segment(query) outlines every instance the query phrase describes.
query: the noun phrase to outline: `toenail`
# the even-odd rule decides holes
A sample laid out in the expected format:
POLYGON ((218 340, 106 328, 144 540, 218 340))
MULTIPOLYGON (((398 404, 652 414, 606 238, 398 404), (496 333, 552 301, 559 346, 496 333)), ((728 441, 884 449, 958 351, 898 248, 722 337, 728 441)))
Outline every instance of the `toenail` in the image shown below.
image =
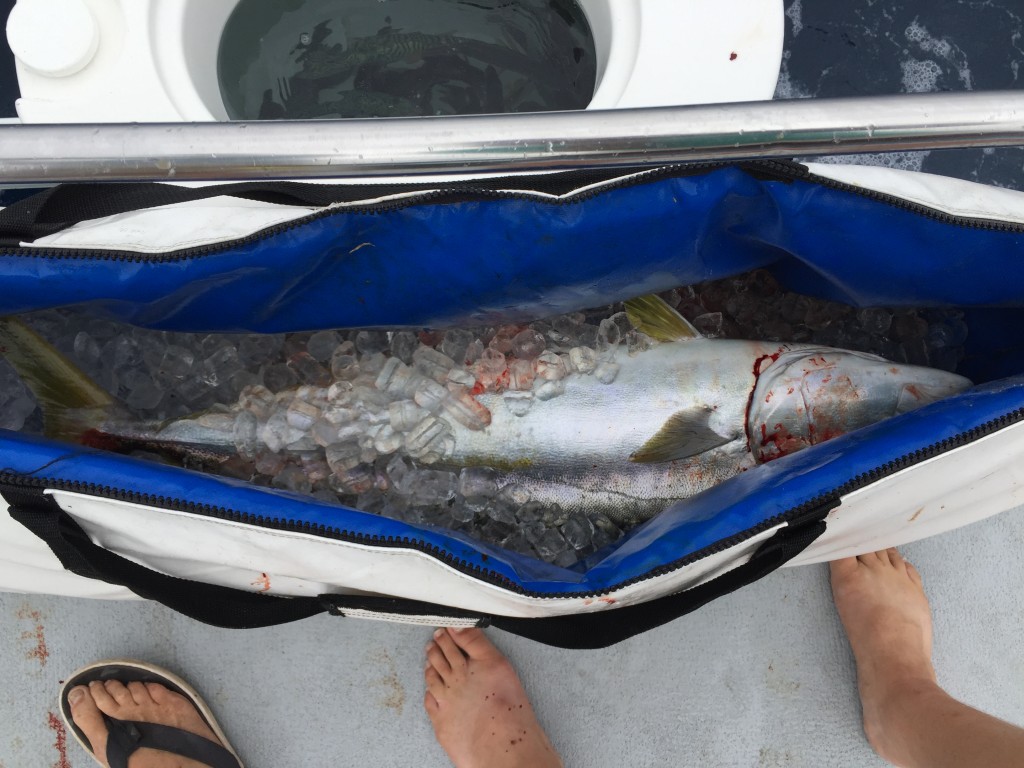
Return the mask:
POLYGON ((85 690, 83 687, 79 686, 72 689, 68 695, 69 705, 74 706, 80 702, 84 698, 85 690))
POLYGON ((445 632, 445 628, 439 628, 437 629, 436 629, 433 636, 436 638, 440 638, 445 632))

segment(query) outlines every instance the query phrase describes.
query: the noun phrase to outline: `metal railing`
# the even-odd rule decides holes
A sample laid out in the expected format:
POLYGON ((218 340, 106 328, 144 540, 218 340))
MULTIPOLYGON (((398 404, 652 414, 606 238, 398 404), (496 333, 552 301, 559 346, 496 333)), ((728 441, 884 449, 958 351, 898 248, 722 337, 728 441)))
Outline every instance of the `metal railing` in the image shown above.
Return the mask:
POLYGON ((1024 91, 1008 91, 757 102, 619 110, 446 117, 260 122, 118 124, 0 125, 0 183, 83 181, 182 181, 349 178, 430 174, 499 173, 593 167, 640 166, 671 163, 963 147, 992 147, 1024 144, 1024 91))

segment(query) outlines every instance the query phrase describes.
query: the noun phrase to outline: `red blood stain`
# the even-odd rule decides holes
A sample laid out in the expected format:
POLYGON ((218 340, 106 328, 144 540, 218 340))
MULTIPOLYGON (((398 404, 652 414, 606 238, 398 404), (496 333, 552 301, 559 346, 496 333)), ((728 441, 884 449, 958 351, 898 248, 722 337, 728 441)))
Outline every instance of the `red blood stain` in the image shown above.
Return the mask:
POLYGON ((53 768, 72 768, 67 756, 67 735, 65 727, 62 721, 56 714, 51 711, 47 715, 49 728, 55 733, 55 740, 54 745, 58 752, 59 756, 59 761, 53 764, 53 768))
POLYGON ((752 369, 754 380, 751 390, 748 396, 748 400, 745 411, 745 430, 748 436, 747 449, 752 450, 750 439, 750 417, 757 381, 762 372, 765 360, 770 360, 772 363, 777 361, 783 351, 780 349, 774 353, 763 355, 754 361, 752 369))
POLYGON ((591 599, 585 599, 584 601, 584 605, 587 606, 591 605, 594 601, 591 599))
POLYGON ((266 592, 270 590, 271 586, 271 582, 267 573, 263 572, 262 571, 260 577, 250 583, 259 588, 261 592, 266 592))
POLYGON ((904 388, 906 392, 916 399, 921 400, 921 394, 919 390, 915 386, 911 384, 907 384, 904 388))
POLYGON ((612 605, 616 603, 616 599, 609 597, 600 597, 599 601, 607 604, 612 605))
POLYGON ((769 391, 766 396, 765 398, 765 402, 768 403, 770 402, 772 398, 774 393, 773 391, 769 391))
POLYGON ((736 60, 738 56, 738 54, 734 52, 731 52, 729 57, 730 61, 736 60))
POLYGON ((22 640, 35 641, 35 646, 26 653, 26 658, 39 660, 41 667, 45 665, 50 654, 46 642, 40 612, 26 607, 19 610, 17 614, 19 619, 34 622, 34 628, 21 633, 22 640))

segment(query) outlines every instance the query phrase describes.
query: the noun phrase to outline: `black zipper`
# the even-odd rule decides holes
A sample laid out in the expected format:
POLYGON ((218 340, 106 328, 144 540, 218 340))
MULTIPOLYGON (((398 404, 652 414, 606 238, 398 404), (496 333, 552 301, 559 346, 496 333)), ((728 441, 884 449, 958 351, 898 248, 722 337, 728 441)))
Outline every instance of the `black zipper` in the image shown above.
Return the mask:
POLYGON ((862 474, 808 501, 709 546, 638 576, 599 591, 567 594, 527 590, 500 573, 480 565, 471 563, 442 548, 411 537, 369 535, 329 526, 250 514, 232 509, 83 482, 5 472, 0 473, 0 484, 23 488, 60 490, 133 503, 160 509, 183 512, 267 529, 308 534, 346 542, 372 546, 411 549, 425 553, 461 572, 479 580, 527 597, 550 599, 599 597, 650 579, 665 575, 735 546, 770 529, 786 523, 793 525, 822 519, 839 504, 842 497, 910 467, 1024 421, 1024 408, 1020 408, 957 435, 913 451, 862 474))
POLYGON ((144 254, 132 251, 89 249, 35 248, 12 247, 3 249, 3 255, 39 257, 55 259, 80 259, 150 263, 172 262, 207 257, 269 238, 324 218, 349 214, 381 214, 420 205, 508 199, 529 200, 553 206, 565 206, 592 199, 605 193, 671 178, 684 178, 730 167, 737 167, 758 179, 787 182, 804 181, 865 198, 947 224, 966 228, 1013 233, 1024 233, 1024 224, 954 215, 889 194, 867 189, 813 174, 803 164, 787 160, 758 160, 739 163, 711 162, 663 166, 652 169, 635 169, 624 176, 608 182, 598 182, 584 192, 569 192, 554 199, 538 198, 538 192, 465 186, 425 191, 399 199, 364 205, 346 203, 344 208, 330 208, 229 241, 158 254, 144 254))

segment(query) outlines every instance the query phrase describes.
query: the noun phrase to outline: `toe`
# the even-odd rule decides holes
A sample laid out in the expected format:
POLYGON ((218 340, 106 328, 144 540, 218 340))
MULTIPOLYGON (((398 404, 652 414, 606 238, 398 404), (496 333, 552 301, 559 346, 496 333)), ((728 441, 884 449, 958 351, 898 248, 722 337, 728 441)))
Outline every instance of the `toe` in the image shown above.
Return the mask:
POLYGON ((133 681, 128 683, 126 687, 130 694, 134 703, 139 705, 152 704, 153 700, 150 695, 144 683, 137 681, 133 681))
POLYGON ((424 707, 429 717, 433 720, 440 712, 440 706, 437 700, 431 692, 427 691, 424 696, 424 707))
POLYGON ((168 702, 171 696, 171 692, 163 684, 151 682, 145 684, 146 689, 149 696, 152 700, 158 704, 162 704, 168 702))
POLYGON ((472 660, 485 660, 489 658, 504 658, 503 654, 495 647, 481 630, 476 628, 468 628, 464 629, 449 629, 449 633, 457 646, 472 660))
POLYGON ((108 693, 118 705, 125 706, 134 704, 134 699, 126 686, 121 681, 115 680, 109 680, 104 682, 104 687, 108 693))
POLYGON ((905 561, 906 568, 908 575, 914 583, 923 588, 923 582, 919 572, 914 565, 907 561, 905 561))
POLYGON ((452 670, 450 665, 444 653, 436 642, 431 641, 427 646, 426 651, 427 660, 428 664, 440 674, 443 678, 451 676, 452 670))
POLYGON ((903 563, 902 557, 896 548, 888 548, 885 552, 890 565, 895 568, 900 567, 903 563))
POLYGON ((434 641, 442 651, 453 673, 458 674, 464 671, 466 667, 466 656, 456 644, 451 635, 447 629, 440 629, 435 632, 434 641))
POLYGON ((113 716, 118 710, 118 703, 111 695, 102 681, 93 681, 89 683, 89 688, 91 696, 99 710, 105 714, 113 716))
POLYGON ((68 697, 73 722, 82 730, 95 754, 102 760, 106 753, 106 737, 107 729, 103 718, 103 714, 98 708, 89 688, 82 686, 77 686, 70 691, 68 697))
POLYGON ((436 699, 443 698, 443 693, 446 687, 441 675, 432 667, 425 670, 425 680, 427 691, 436 699))
POLYGON ((860 566, 859 559, 855 557, 849 557, 830 562, 830 573, 833 583, 841 581, 857 571, 860 566))

